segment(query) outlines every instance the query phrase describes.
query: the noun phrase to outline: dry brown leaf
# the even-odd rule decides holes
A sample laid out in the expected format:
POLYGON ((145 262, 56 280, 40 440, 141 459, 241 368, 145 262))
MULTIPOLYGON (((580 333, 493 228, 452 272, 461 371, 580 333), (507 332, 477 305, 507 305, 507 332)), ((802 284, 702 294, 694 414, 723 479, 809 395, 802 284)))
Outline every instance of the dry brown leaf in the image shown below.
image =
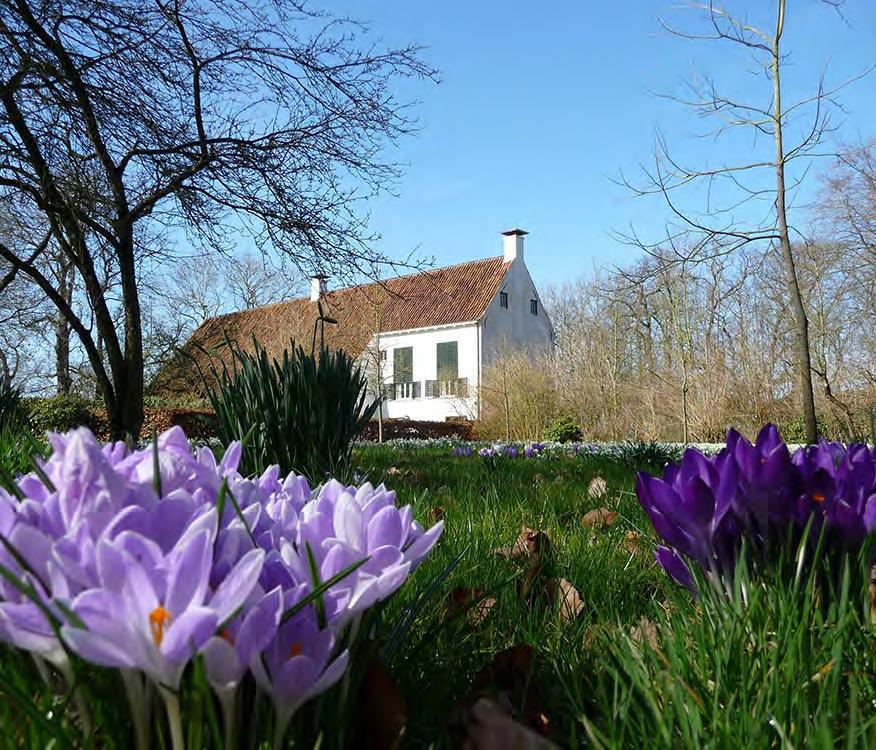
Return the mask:
POLYGON ((468 750, 551 750, 556 747, 548 740, 515 721, 495 702, 487 698, 481 698, 472 707, 466 736, 462 746, 468 750))
POLYGON ((585 526, 608 526, 613 524, 619 516, 618 512, 612 511, 605 507, 601 507, 587 512, 582 518, 582 524, 585 526))
POLYGON ((643 616, 637 625, 632 628, 630 632, 631 638, 637 643, 641 644, 647 641, 652 648, 656 649, 658 645, 658 631, 656 623, 649 619, 643 616))
POLYGON ((387 474, 391 476, 396 476, 401 474, 404 472, 396 466, 392 466, 387 469, 387 474))
POLYGON ((607 490, 607 484, 605 479, 600 476, 595 476, 590 482, 588 486, 588 495, 594 499, 600 498, 606 494, 607 490))
POLYGON ((871 611, 871 623, 876 624, 876 564, 871 568, 870 575, 870 580, 869 587, 871 611))
POLYGON ((445 509, 441 506, 434 506, 430 511, 430 515, 433 522, 439 521, 443 519, 445 514, 445 509))
POLYGON ((375 656, 369 665, 358 695, 357 708, 359 727, 356 733, 357 747, 378 750, 397 746, 405 727, 406 717, 404 701, 388 669, 381 659, 375 656))
POLYGON ((627 551, 633 554, 637 553, 640 548, 641 533, 634 531, 627 531, 625 537, 623 544, 627 551))
POLYGON ((469 620, 473 626, 479 626, 484 622, 493 608, 496 604, 497 600, 491 596, 480 601, 471 611, 469 615, 469 620))
POLYGON ((550 541, 546 533, 542 531, 533 529, 523 526, 520 533, 512 546, 495 549, 494 553, 507 558, 515 558, 528 557, 534 554, 540 554, 544 552, 549 545, 550 541))
POLYGON ((497 602, 495 598, 486 596, 486 592, 481 588, 456 587, 449 593, 445 606, 445 613, 452 614, 468 608, 468 621, 472 626, 477 627, 483 623, 497 602))
POLYGON ((558 604, 560 616, 563 622, 567 623, 575 619, 584 610, 584 602, 576 588, 567 579, 550 579, 547 584, 552 600, 558 604))

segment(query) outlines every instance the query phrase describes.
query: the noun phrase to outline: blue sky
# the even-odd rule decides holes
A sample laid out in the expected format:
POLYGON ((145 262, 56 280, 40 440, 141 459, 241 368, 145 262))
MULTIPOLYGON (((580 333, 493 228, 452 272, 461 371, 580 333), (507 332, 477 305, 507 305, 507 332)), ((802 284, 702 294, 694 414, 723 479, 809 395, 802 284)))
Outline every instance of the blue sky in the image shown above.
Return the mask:
MULTIPOLYGON (((372 227, 382 235, 381 250, 399 258, 415 248, 441 265, 500 253, 499 231, 517 225, 529 230, 527 258, 538 284, 558 283, 587 273, 594 265, 623 264, 640 254, 611 236, 633 223, 645 236, 656 238, 668 214, 661 201, 635 198, 611 181, 623 170, 632 176, 652 150, 655 127, 661 127, 676 154, 694 164, 735 162, 765 145, 738 138, 722 147, 697 136, 705 127, 691 112, 656 96, 654 92, 679 92, 692 69, 708 73, 736 95, 757 95, 764 87, 745 73, 746 65, 726 46, 675 39, 659 28, 658 14, 697 29, 694 12, 673 10, 673 0, 637 0, 624 2, 562 1, 537 4, 505 0, 423 2, 419 0, 357 0, 352 12, 373 22, 373 30, 390 43, 418 42, 428 47, 424 57, 440 71, 441 83, 406 83, 399 93, 419 100, 420 134, 402 144, 397 156, 409 166, 393 197, 388 195, 371 204, 372 227)), ((839 82, 876 62, 876 4, 854 0, 840 18, 817 0, 792 0, 786 25, 786 50, 792 54, 785 74, 786 102, 811 91, 826 64, 828 82, 839 82)), ((876 78, 876 74, 844 90, 834 124, 840 127, 834 138, 876 137, 876 78)), ((730 0, 730 6, 759 21, 757 11, 773 4, 759 0, 730 0)), ((801 207, 816 194, 817 178, 797 200, 801 207)))

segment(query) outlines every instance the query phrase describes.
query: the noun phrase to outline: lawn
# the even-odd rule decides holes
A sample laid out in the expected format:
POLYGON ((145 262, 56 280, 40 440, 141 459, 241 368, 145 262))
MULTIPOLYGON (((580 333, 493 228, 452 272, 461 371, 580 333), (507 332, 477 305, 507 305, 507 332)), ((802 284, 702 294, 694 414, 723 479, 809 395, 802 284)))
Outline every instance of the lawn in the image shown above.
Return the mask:
MULTIPOLYGON (((185 735, 174 747, 244 747, 252 750, 273 747, 467 748, 487 750, 510 747, 704 747, 876 747, 876 630, 872 627, 867 575, 873 558, 866 543, 843 551, 840 537, 824 535, 816 546, 795 535, 786 555, 779 535, 761 548, 767 558, 743 553, 729 575, 708 580, 692 565, 699 601, 672 580, 653 558, 658 540, 634 490, 637 470, 659 474, 678 449, 652 444, 574 450, 552 446, 531 457, 455 455, 451 442, 357 444, 352 457, 357 483, 385 484, 426 528, 443 519, 444 534, 401 589, 338 632, 351 657, 346 677, 296 710, 288 735, 277 733, 269 696, 248 677, 240 683, 232 744, 223 741, 218 703, 204 677, 205 661, 200 654, 186 669, 178 692, 185 735), (485 726, 510 726, 531 731, 527 745, 505 736, 488 742, 474 739, 485 726), (485 704, 499 713, 485 719, 485 704)), ((5 646, 0 651, 0 746, 129 747, 132 725, 118 672, 72 660, 75 675, 48 674, 45 662, 5 646)), ((835 468, 835 484, 817 484, 819 492, 876 495, 876 453, 859 446, 854 461, 835 468)), ((153 737, 141 747, 172 747, 156 692, 150 687, 153 737)), ((297 617, 325 617, 325 602, 317 591, 297 617)), ((281 655, 281 664, 301 654, 297 639, 281 655)), ((229 529, 240 509, 226 507, 223 522, 229 529)), ((767 484, 772 502, 779 503, 782 486, 767 484)), ((158 454, 147 451, 143 466, 152 466, 158 454)), ((775 455, 790 465, 790 456, 781 446, 775 455)))
MULTIPOLYGON (((652 621, 668 607, 690 605, 690 600, 654 562, 655 536, 634 492, 635 467, 623 459, 586 455, 544 455, 534 459, 500 458, 493 462, 478 456, 452 457, 448 448, 369 446, 357 448, 355 460, 373 483, 383 482, 398 492, 400 504, 411 503, 418 519, 445 518, 443 540, 407 587, 390 605, 390 616, 409 604, 428 584, 450 568, 447 578, 435 589, 389 665, 408 706, 407 741, 413 746, 457 746, 459 722, 465 708, 479 695, 488 694, 512 702, 517 716, 570 747, 585 741, 580 715, 593 713, 591 695, 596 631, 633 630, 643 618, 652 621), (529 570, 530 558, 507 558, 496 551, 513 546, 523 526, 545 533, 551 548, 524 601, 520 594, 529 570), (575 617, 550 601, 550 579, 567 579, 579 593, 583 604, 575 617), (584 521, 585 514, 604 507, 617 515, 610 524, 584 521), (533 648, 532 674, 526 674, 529 653, 519 648, 497 658, 498 653, 526 644, 533 648), (509 670, 506 661, 522 655, 525 663, 509 670)), ((659 471, 662 467, 652 463, 641 468, 659 471)))

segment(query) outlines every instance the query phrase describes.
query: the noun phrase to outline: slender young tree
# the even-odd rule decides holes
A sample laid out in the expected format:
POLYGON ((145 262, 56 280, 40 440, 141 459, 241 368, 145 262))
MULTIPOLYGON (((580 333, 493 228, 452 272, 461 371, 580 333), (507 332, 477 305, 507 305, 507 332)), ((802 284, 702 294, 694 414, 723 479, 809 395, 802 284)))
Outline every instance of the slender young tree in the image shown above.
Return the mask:
POLYGON ((408 107, 393 96, 392 85, 400 76, 432 76, 415 47, 383 50, 368 37, 367 27, 311 10, 305 0, 45 0, 1 0, 0 5, 0 209, 13 216, 26 216, 33 226, 22 241, 0 243, 0 259, 34 285, 54 305, 80 343, 105 404, 113 436, 138 435, 143 418, 144 352, 141 286, 144 277, 167 272, 156 236, 185 237, 205 252, 226 245, 234 231, 250 234, 262 250, 285 253, 306 276, 317 270, 349 276, 385 260, 373 248, 358 201, 390 184, 398 169, 385 159, 386 146, 412 129, 408 107), (56 247, 73 266, 82 302, 72 305, 40 267, 40 257, 56 247))
MULTIPOLYGON (((680 263, 700 262, 756 245, 780 253, 784 271, 784 288, 794 319, 794 343, 800 405, 809 443, 818 439, 810 350, 809 325, 794 255, 788 206, 790 196, 805 179, 805 165, 789 176, 790 166, 823 155, 824 135, 831 131, 830 112, 837 93, 851 80, 829 88, 822 77, 811 95, 785 105, 783 79, 787 59, 784 39, 786 32, 786 0, 771 0, 758 10, 771 16, 762 27, 731 13, 726 6, 713 0, 691 5, 704 16, 701 29, 689 32, 661 21, 670 34, 687 39, 725 44, 740 54, 740 64, 754 64, 753 74, 758 82, 749 101, 723 92, 710 76, 697 76, 689 83, 690 95, 668 97, 690 108, 700 117, 718 121, 718 125, 708 133, 716 141, 727 141, 732 152, 756 153, 752 160, 741 162, 729 162, 716 167, 690 167, 674 156, 662 134, 657 136, 653 165, 644 168, 645 182, 637 185, 621 177, 621 181, 636 193, 662 195, 672 216, 666 234, 655 241, 644 240, 634 232, 625 237, 651 254, 671 248, 680 263), (794 143, 789 143, 788 132, 794 132, 794 143)), ((836 8, 838 2, 824 0, 824 5, 836 8)))

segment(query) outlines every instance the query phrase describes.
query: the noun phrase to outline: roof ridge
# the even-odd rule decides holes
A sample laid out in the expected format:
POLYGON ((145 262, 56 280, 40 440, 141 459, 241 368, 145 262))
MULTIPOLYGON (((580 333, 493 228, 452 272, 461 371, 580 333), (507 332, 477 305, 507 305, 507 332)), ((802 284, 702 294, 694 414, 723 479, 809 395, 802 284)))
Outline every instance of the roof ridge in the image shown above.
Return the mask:
MULTIPOLYGON (((471 260, 434 268, 428 268, 382 279, 372 280, 358 284, 351 285, 334 289, 329 289, 324 293, 328 295, 362 288, 383 283, 390 283, 394 281, 412 278, 418 276, 430 274, 459 268, 465 266, 491 261, 504 260, 502 255, 471 260)), ((291 301, 300 300, 309 301, 308 297, 297 297, 287 301, 291 301)))
MULTIPOLYGON (((436 268, 427 268, 420 271, 415 271, 398 276, 393 276, 387 279, 379 279, 328 290, 325 294, 329 296, 380 284, 387 284, 392 282, 451 270, 480 263, 486 263, 490 261, 502 261, 504 266, 507 262, 502 255, 492 255, 486 258, 477 258, 473 260, 466 260, 446 266, 440 266, 436 268)), ((232 316, 238 316, 258 310, 267 310, 297 303, 303 303, 307 304, 311 302, 310 297, 292 297, 286 299, 240 310, 235 310, 211 316, 198 326, 198 329, 213 321, 232 316)))

